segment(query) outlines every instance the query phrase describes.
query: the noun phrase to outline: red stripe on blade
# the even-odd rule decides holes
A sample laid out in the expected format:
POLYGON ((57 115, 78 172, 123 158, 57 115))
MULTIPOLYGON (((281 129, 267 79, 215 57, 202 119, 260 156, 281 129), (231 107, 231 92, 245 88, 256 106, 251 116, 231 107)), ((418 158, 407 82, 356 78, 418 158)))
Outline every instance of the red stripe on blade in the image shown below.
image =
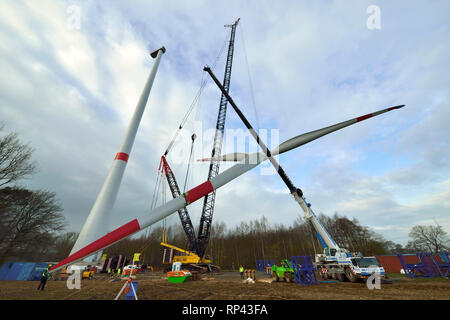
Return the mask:
POLYGON ((125 162, 127 162, 129 157, 129 155, 125 153, 120 152, 116 154, 115 160, 121 160, 125 162))
POLYGON ((130 222, 107 234, 101 238, 95 241, 71 255, 50 269, 49 271, 71 263, 75 261, 83 258, 103 248, 108 245, 113 243, 141 229, 138 220, 136 219, 130 222))
POLYGON ((372 113, 370 114, 368 114, 357 118, 357 122, 362 121, 366 119, 370 118, 374 115, 372 113))
POLYGON ((188 191, 185 197, 188 203, 192 203, 206 195, 214 190, 214 189, 210 181, 209 180, 192 189, 188 191))

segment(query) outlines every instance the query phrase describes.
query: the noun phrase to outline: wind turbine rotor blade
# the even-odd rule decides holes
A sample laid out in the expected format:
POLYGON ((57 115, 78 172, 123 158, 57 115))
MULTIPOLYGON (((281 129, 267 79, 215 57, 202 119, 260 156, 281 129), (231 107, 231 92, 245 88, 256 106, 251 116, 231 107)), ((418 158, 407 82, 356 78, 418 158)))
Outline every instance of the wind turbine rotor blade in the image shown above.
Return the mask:
MULTIPOLYGON (((275 148, 270 151, 272 155, 278 155, 313 141, 323 136, 351 125, 379 115, 383 113, 387 112, 404 107, 406 105, 399 105, 371 113, 355 118, 333 125, 306 133, 297 136, 285 141, 275 148)), ((243 153, 237 152, 223 155, 215 159, 222 161, 242 161, 246 157, 250 155, 247 153, 243 153)), ((199 159, 198 161, 209 161, 212 159, 210 158, 199 159)))
POLYGON ((320 129, 303 134, 290 139, 282 143, 276 148, 272 152, 273 155, 280 154, 288 151, 315 140, 323 136, 351 125, 365 120, 379 115, 390 111, 404 107, 406 105, 399 105, 371 113, 349 120, 333 125, 320 129))

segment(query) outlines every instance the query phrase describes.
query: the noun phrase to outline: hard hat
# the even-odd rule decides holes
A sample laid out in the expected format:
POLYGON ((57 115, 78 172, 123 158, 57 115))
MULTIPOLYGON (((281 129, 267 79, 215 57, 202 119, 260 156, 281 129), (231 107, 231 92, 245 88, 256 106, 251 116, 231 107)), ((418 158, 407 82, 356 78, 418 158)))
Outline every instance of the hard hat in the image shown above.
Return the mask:
POLYGON ((48 267, 51 267, 52 265, 53 264, 49 264, 48 267))

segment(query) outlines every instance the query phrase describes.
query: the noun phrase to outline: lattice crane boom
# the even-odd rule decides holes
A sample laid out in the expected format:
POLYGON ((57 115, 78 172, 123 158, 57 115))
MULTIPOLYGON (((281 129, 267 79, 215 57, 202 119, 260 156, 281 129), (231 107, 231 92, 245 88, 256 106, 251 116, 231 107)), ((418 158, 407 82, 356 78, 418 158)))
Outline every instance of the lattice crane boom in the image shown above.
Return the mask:
MULTIPOLYGON (((209 240, 214 209, 216 192, 214 191, 204 197, 202 213, 200 220, 197 241, 197 252, 201 257, 205 255, 206 250, 209 240)), ((215 155, 220 156, 222 147, 228 101, 224 94, 221 94, 220 103, 216 126, 216 130, 213 145, 212 153, 208 175, 208 180, 218 175, 219 171, 220 161, 215 160, 215 155)), ((235 34, 237 25, 240 19, 237 19, 234 24, 224 26, 227 27, 231 27, 231 32, 225 69, 223 83, 224 88, 228 93, 230 85, 232 65, 233 59, 235 34)))
MULTIPOLYGON (((188 239, 189 245, 189 251, 196 251, 196 240, 195 231, 191 220, 186 207, 185 207, 178 210, 179 217, 186 235, 188 239)), ((161 158, 160 169, 163 170, 173 197, 174 199, 182 195, 180 190, 174 174, 169 165, 164 155, 161 158)))

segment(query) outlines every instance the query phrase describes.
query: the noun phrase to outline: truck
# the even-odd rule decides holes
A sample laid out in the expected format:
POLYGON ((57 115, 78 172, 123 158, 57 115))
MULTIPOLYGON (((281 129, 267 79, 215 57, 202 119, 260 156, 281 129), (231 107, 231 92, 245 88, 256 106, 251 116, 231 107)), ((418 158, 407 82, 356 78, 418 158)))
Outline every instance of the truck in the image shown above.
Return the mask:
POLYGON ((272 265, 272 275, 275 281, 278 282, 282 279, 283 279, 287 282, 292 282, 294 278, 294 271, 290 261, 286 259, 282 260, 281 261, 281 266, 272 265))
POLYGON ((315 254, 315 266, 317 270, 319 278, 324 280, 329 279, 335 279, 341 281, 345 281, 356 282, 361 279, 366 279, 374 273, 378 274, 381 278, 385 278, 385 270, 379 262, 374 256, 365 257, 359 252, 349 252, 347 249, 339 247, 321 223, 311 208, 311 204, 306 202, 301 191, 294 196, 304 211, 306 219, 311 222, 324 249, 323 253, 315 254))
MULTIPOLYGON (((306 202, 300 189, 294 193, 294 197, 305 213, 305 217, 312 225, 315 230, 319 240, 324 249, 323 253, 316 254, 314 265, 317 271, 319 278, 323 280, 332 279, 338 280, 342 282, 345 281, 356 282, 360 280, 366 280, 374 273, 378 274, 381 278, 385 278, 385 270, 379 262, 374 256, 365 257, 359 252, 349 252, 347 249, 339 247, 317 217, 311 208, 311 204, 306 202)), ((292 282, 294 278, 294 271, 290 261, 285 259, 281 261, 281 266, 272 265, 272 276, 277 282, 283 279, 287 282, 292 282)))

